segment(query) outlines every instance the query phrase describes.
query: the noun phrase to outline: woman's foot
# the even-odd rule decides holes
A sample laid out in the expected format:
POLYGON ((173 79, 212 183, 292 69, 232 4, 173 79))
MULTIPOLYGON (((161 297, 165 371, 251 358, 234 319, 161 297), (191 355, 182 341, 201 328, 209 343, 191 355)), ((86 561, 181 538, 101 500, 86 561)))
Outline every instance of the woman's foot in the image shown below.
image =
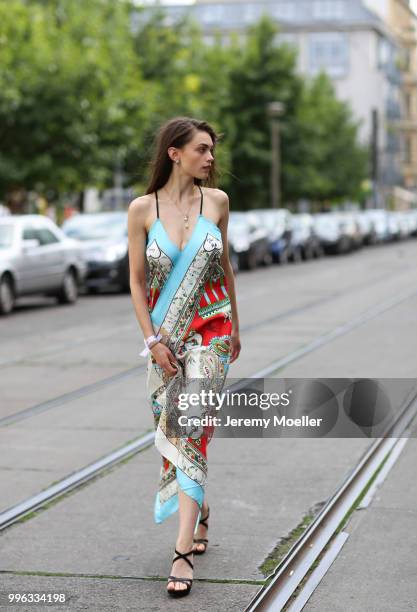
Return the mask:
MULTIPOLYGON (((196 533, 194 537, 195 540, 202 539, 207 539, 208 527, 203 524, 204 523, 199 522, 198 528, 196 533)), ((205 552, 207 547, 208 541, 204 542, 195 542, 193 547, 194 553, 201 554, 205 552)), ((200 521, 203 521, 208 525, 208 521, 209 507, 207 503, 203 501, 203 505, 201 511, 201 516, 200 521)))
MULTIPOLYGON (((184 558, 179 558, 172 563, 171 576, 193 579, 193 570, 188 562, 184 558)), ((176 544, 176 550, 186 555, 186 557, 193 565, 192 543, 177 541, 176 544), (187 550, 189 554, 186 554, 187 550)), ((190 588, 188 582, 175 581, 173 580, 167 583, 167 591, 184 591, 190 588)))

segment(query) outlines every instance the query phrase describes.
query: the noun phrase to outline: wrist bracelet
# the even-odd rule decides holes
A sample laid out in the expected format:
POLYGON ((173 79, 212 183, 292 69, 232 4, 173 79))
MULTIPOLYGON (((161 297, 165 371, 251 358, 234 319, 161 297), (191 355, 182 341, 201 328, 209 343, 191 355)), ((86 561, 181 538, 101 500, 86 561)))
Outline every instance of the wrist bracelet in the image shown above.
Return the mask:
POLYGON ((157 336, 153 335, 150 336, 143 340, 146 348, 140 353, 140 355, 146 357, 149 353, 151 348, 156 344, 162 339, 162 335, 158 334, 157 336))

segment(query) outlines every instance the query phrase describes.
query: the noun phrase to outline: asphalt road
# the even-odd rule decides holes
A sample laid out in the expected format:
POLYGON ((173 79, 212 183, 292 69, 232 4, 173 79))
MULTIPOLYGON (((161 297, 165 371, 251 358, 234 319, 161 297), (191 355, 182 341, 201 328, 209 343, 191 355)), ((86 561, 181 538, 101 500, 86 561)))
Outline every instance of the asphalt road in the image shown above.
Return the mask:
MULTIPOLYGON (((153 420, 144 389, 145 361, 139 354, 144 344, 129 295, 107 294, 81 297, 75 306, 57 306, 52 299, 34 298, 22 300, 12 316, 0 320, 0 470, 1 512, 152 428, 153 420)), ((242 349, 240 357, 231 367, 228 379, 232 380, 279 368, 273 376, 298 377, 361 377, 414 378, 416 370, 417 240, 364 249, 352 254, 238 274, 236 278, 242 349)), ((75 595, 70 609, 134 609, 138 588, 146 609, 171 609, 164 594, 164 577, 168 574, 176 522, 155 526, 152 521, 153 501, 160 458, 153 448, 29 520, 4 532, 0 566, 8 589, 61 587, 75 595), (81 589, 79 575, 91 575, 88 589, 81 589), (139 581, 126 587, 126 575, 139 581)), ((214 581, 196 583, 191 596, 181 604, 186 611, 198 602, 199 609, 216 610, 227 601, 227 608, 240 610, 265 578, 259 567, 280 540, 286 537, 307 513, 324 502, 370 442, 364 439, 294 440, 213 440, 209 452, 209 488, 213 511, 211 554, 199 563, 196 577, 214 581), (205 606, 200 606, 203 589, 209 590, 205 606), (255 535, 248 544, 247 533, 255 535)))

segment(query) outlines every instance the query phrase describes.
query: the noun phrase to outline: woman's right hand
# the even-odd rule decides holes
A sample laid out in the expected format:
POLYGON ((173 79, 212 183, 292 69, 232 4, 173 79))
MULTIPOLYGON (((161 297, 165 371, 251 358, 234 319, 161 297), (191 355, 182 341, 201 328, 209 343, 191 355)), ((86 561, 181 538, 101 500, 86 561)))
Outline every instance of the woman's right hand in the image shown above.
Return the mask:
POLYGON ((176 359, 170 349, 166 345, 161 342, 157 342, 150 350, 157 364, 161 367, 166 371, 168 375, 175 375, 180 367, 176 359), (176 368, 175 366, 171 364, 176 364, 176 368))

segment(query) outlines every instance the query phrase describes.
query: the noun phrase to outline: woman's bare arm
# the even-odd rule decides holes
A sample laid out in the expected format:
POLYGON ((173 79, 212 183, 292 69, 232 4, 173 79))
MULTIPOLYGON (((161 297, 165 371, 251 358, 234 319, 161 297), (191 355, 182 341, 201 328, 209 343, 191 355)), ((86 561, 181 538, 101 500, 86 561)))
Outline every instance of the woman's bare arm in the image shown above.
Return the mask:
POLYGON ((222 195, 220 202, 221 217, 219 222, 219 226, 222 235, 223 251, 220 261, 227 281, 227 288, 231 305, 232 317, 232 330, 231 334, 232 344, 232 349, 230 363, 236 360, 239 355, 241 348, 239 336, 239 323, 235 283, 235 278, 229 255, 227 231, 229 218, 229 199, 227 194, 223 190, 218 190, 222 195))
MULTIPOLYGON (((146 281, 146 265, 145 252, 147 235, 145 222, 149 209, 149 200, 148 196, 142 196, 132 201, 129 205, 128 212, 128 237, 129 253, 130 285, 131 295, 137 319, 141 328, 145 338, 155 334, 149 311, 148 305, 146 281)), ((167 346, 158 341, 150 350, 156 362, 170 375, 176 374, 178 366, 175 357, 167 346), (177 367, 172 367, 174 363, 177 367)))
POLYGON ((146 284, 146 270, 145 253, 146 237, 145 220, 148 213, 148 199, 145 195, 134 200, 129 204, 128 213, 128 237, 129 253, 130 285, 131 295, 137 319, 141 328, 145 338, 155 334, 148 308, 146 284))

